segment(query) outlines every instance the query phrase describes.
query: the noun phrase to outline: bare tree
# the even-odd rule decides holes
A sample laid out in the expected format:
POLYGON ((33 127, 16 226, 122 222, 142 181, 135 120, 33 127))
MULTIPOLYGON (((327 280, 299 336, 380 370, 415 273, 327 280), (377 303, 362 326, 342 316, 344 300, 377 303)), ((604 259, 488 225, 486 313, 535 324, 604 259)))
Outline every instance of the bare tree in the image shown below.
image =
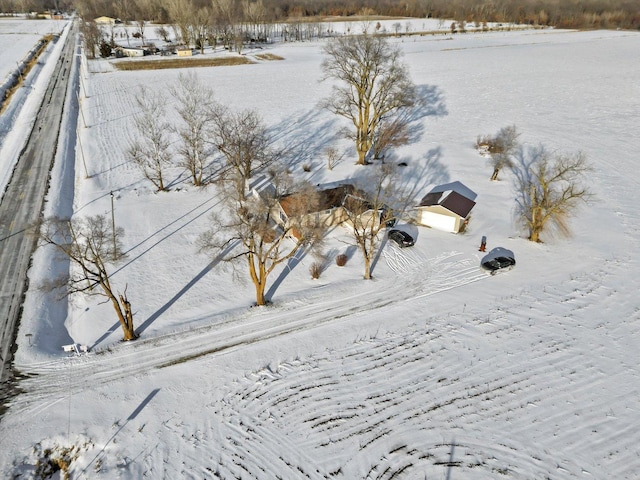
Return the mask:
POLYGON ((163 42, 168 43, 170 40, 170 31, 164 26, 160 26, 155 28, 155 34, 163 40, 163 42))
POLYGON ((273 150, 270 138, 260 116, 256 111, 250 110, 235 112, 223 108, 219 108, 214 119, 212 135, 214 143, 226 159, 229 176, 236 184, 236 188, 240 193, 244 192, 246 183, 257 170, 262 169, 275 161, 277 155, 273 150))
POLYGON ((498 180, 498 176, 501 170, 506 167, 510 169, 513 165, 513 157, 519 145, 518 138, 520 135, 515 125, 500 128, 495 136, 483 137, 478 137, 477 146, 486 149, 490 157, 490 162, 493 168, 493 173, 490 179, 494 181, 498 180))
POLYGON ((367 155, 372 147, 378 129, 382 120, 398 109, 408 107, 414 104, 416 93, 415 85, 410 80, 407 68, 401 62, 401 52, 399 48, 390 44, 385 36, 366 35, 340 37, 330 40, 324 48, 326 56, 322 64, 325 79, 332 78, 341 83, 333 88, 332 95, 324 101, 323 106, 335 113, 351 121, 356 129, 347 135, 354 140, 358 157, 358 164, 365 164, 367 155))
POLYGON ((97 46, 99 45, 101 40, 103 36, 102 32, 98 26, 94 21, 82 21, 80 24, 80 28, 84 42, 86 50, 87 57, 90 59, 94 59, 97 46))
POLYGON ((222 39, 224 46, 232 51, 234 44, 240 53, 242 49, 242 27, 241 22, 242 12, 240 3, 235 0, 211 0, 214 14, 216 19, 218 32, 222 39))
POLYGON ((190 17, 192 10, 192 5, 190 0, 165 0, 164 5, 173 24, 175 25, 174 30, 176 33, 176 41, 180 41, 189 47, 193 41, 190 29, 190 17))
POLYGON ((325 153, 327 157, 327 164, 328 170, 332 170, 337 164, 341 162, 344 155, 339 153, 336 147, 330 146, 325 149, 325 153))
POLYGON ((195 47, 199 49, 201 54, 203 54, 205 45, 210 32, 213 19, 213 11, 211 7, 207 6, 199 8, 192 6, 193 10, 191 17, 191 26, 190 24, 191 35, 194 41, 195 47))
POLYGON ((264 42, 267 40, 271 26, 269 21, 271 20, 268 9, 264 5, 263 0, 252 1, 246 0, 242 0, 242 8, 243 14, 251 39, 260 42, 264 42))
POLYGON ((570 233, 568 223, 580 203, 588 200, 591 196, 590 191, 582 184, 583 176, 589 173, 592 169, 583 153, 577 153, 572 155, 547 153, 542 147, 534 151, 530 151, 530 159, 521 158, 521 164, 513 168, 516 178, 516 218, 528 231, 528 239, 535 242, 540 242, 542 233, 551 227, 560 233, 566 235, 570 233))
POLYGON ((215 115, 216 106, 212 89, 200 82, 195 73, 182 74, 178 75, 178 84, 171 88, 171 92, 178 102, 177 111, 182 121, 182 125, 176 129, 181 139, 181 145, 178 150, 182 158, 182 165, 189 171, 194 185, 198 186, 202 185, 205 165, 213 152, 213 147, 207 141, 207 135, 215 115))
POLYGON ((134 122, 139 135, 131 142, 128 152, 130 158, 138 166, 145 177, 160 191, 165 190, 163 175, 163 170, 171 160, 170 147, 170 124, 166 121, 165 100, 160 94, 153 93, 141 86, 136 101, 140 111, 134 122))
POLYGON ((322 238, 324 230, 314 215, 304 217, 310 212, 317 210, 317 193, 308 185, 292 185, 286 173, 280 173, 272 177, 274 183, 273 187, 258 194, 254 192, 246 196, 237 190, 234 182, 225 182, 225 206, 223 212, 215 212, 211 217, 211 227, 199 238, 199 245, 202 251, 210 252, 231 263, 246 261, 250 278, 255 288, 257 305, 265 305, 267 301, 265 295, 268 277, 276 267, 296 255, 301 248, 308 248, 318 244, 322 238), (286 195, 290 196, 288 213, 290 221, 285 224, 276 222, 279 212, 277 208, 280 201, 286 195))
POLYGON ((363 256, 364 262, 364 279, 372 279, 372 264, 380 244, 380 232, 389 225, 393 225, 402 212, 404 207, 401 200, 398 196, 399 190, 395 182, 396 173, 393 165, 387 164, 378 164, 366 174, 361 182, 362 188, 347 197, 344 202, 345 213, 356 244, 363 256))
POLYGON ((103 215, 84 218, 75 218, 71 220, 53 219, 47 221, 43 224, 40 235, 41 243, 52 245, 61 253, 69 259, 73 266, 66 284, 68 294, 80 293, 104 296, 110 301, 115 311, 123 331, 125 341, 137 338, 134 328, 131 305, 126 296, 126 287, 124 293, 119 293, 111 281, 111 275, 108 270, 108 266, 116 263, 124 258, 123 249, 120 240, 124 232, 121 228, 113 229, 112 223, 103 215))
POLYGON ((373 149, 373 158, 376 160, 384 160, 385 156, 389 149, 402 146, 410 142, 409 125, 409 118, 405 115, 397 115, 387 118, 381 119, 377 130, 374 136, 373 149))

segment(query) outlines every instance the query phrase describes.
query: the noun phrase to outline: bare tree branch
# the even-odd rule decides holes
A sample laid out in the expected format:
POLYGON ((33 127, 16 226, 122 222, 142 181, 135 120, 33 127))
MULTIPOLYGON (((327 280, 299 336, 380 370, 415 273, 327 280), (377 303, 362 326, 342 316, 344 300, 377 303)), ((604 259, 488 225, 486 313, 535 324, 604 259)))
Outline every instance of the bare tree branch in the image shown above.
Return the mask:
POLYGON ((591 191, 581 183, 585 175, 591 172, 592 168, 588 163, 585 155, 580 152, 572 155, 564 154, 550 154, 542 147, 527 152, 530 158, 526 158, 524 153, 521 155, 519 165, 514 166, 516 195, 516 218, 528 231, 528 240, 541 242, 541 234, 551 228, 564 235, 568 235, 570 231, 568 224, 581 202, 588 201, 592 196, 591 191))
POLYGON ((207 142, 208 131, 212 126, 218 107, 214 99, 212 89, 201 83, 195 73, 179 74, 177 85, 171 88, 171 92, 178 102, 177 112, 182 120, 182 125, 175 129, 182 141, 178 151, 182 158, 182 165, 189 171, 194 185, 202 186, 205 166, 214 151, 211 144, 207 142))
POLYGON ((111 224, 103 214, 98 216, 68 220, 56 219, 49 219, 43 223, 40 235, 40 243, 54 246, 58 251, 69 259, 73 267, 67 283, 67 294, 80 293, 101 295, 111 302, 123 330, 125 340, 131 340, 137 337, 133 325, 133 316, 130 305, 126 297, 126 287, 124 294, 118 294, 111 282, 108 265, 124 258, 123 249, 120 240, 123 234, 123 230, 119 228, 113 233, 111 224))
POLYGON ((129 157, 139 168, 144 176, 160 191, 165 190, 163 174, 164 168, 171 162, 170 144, 171 144, 169 136, 170 126, 166 120, 165 99, 141 86, 136 101, 140 110, 134 121, 139 136, 131 142, 128 151, 129 157))

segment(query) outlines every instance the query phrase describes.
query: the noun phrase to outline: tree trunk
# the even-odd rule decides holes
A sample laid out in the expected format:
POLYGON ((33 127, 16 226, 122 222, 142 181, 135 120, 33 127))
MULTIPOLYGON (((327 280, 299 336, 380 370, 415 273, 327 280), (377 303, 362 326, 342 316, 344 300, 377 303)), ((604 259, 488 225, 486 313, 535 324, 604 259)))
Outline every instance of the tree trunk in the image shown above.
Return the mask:
POLYGON ((259 283, 255 285, 256 291, 256 305, 261 306, 262 306, 266 305, 265 294, 265 284, 263 283, 259 283))
POLYGON ((128 341, 136 339, 137 337, 133 327, 133 322, 131 306, 126 297, 127 296, 120 295, 120 302, 114 295, 109 293, 109 296, 116 311, 124 335, 123 340, 128 341))
POLYGON ((127 341, 132 340, 137 338, 137 334, 135 332, 133 322, 133 316, 132 312, 131 305, 126 296, 126 294, 122 295, 119 295, 120 301, 124 311, 124 323, 123 327, 124 335, 124 340, 127 341))
POLYGON ((360 149, 358 149, 358 160, 357 164, 360 165, 365 165, 366 163, 366 151, 364 151, 360 149))
POLYGON ((254 285, 256 293, 256 305, 261 306, 266 305, 265 293, 266 283, 266 279, 267 275, 263 264, 259 264, 257 267, 254 263, 254 255, 250 254, 247 258, 249 264, 250 276, 254 285))
POLYGON ((544 225, 540 218, 541 215, 539 207, 533 207, 532 211, 531 220, 529 240, 539 243, 540 241, 540 235, 543 230, 544 225))
POLYGON ((372 278, 371 271, 371 261, 365 254, 364 259, 365 264, 364 279, 368 280, 372 278))
POLYGON ((534 229, 532 229, 530 233, 529 240, 535 242, 540 243, 540 230, 536 228, 534 229))
POLYGON ((498 176, 500 169, 495 168, 493 173, 490 179, 492 181, 496 181, 498 178, 498 176))

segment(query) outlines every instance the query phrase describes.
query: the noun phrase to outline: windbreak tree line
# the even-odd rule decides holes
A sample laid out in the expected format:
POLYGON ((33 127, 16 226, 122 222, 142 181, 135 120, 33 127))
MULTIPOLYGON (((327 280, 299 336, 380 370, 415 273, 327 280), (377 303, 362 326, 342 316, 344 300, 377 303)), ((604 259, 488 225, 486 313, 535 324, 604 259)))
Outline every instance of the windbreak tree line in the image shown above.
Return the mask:
POLYGON ((274 160, 270 137, 266 127, 259 114, 253 110, 236 111, 216 101, 212 89, 200 81, 194 73, 179 74, 177 83, 168 88, 175 101, 176 115, 166 109, 167 99, 164 93, 141 87, 136 94, 137 114, 134 118, 135 135, 127 151, 130 160, 139 167, 142 174, 159 192, 168 188, 164 180, 166 168, 173 166, 184 168, 194 186, 202 186, 212 180, 214 167, 220 178, 231 181, 240 192, 244 192, 246 182, 257 170, 269 166, 274 160), (214 166, 213 157, 218 152, 224 161, 214 166), (168 118, 178 118, 171 123, 168 118))
MULTIPOLYGON (((636 0, 504 0, 498 2, 491 0, 390 0, 264 0, 259 1, 237 0, 225 0, 223 4, 231 6, 226 11, 241 14, 233 18, 243 22, 260 21, 273 22, 299 18, 329 16, 353 16, 365 13, 387 16, 426 18, 444 18, 468 22, 512 22, 568 28, 613 28, 640 29, 640 14, 636 0), (243 11, 243 4, 249 7, 243 11)), ((142 19, 159 23, 180 23, 180 16, 188 10, 181 11, 176 5, 187 6, 193 15, 201 16, 213 10, 216 0, 188 0, 184 2, 173 0, 140 0, 136 2, 121 0, 0 0, 0 13, 38 12, 56 8, 65 11, 77 10, 85 19, 91 19, 104 15, 128 21, 142 19)))

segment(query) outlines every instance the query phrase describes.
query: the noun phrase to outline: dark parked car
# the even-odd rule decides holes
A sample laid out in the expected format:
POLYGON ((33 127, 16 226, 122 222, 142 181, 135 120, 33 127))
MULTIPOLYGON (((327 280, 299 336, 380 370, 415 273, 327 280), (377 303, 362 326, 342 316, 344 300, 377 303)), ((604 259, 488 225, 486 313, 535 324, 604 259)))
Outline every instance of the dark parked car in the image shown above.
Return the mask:
POLYGON ((395 229, 393 229, 388 232, 388 238, 397 244, 401 248, 413 246, 415 242, 413 238, 407 233, 403 231, 395 229))
POLYGON ((496 247, 487 254, 481 261, 481 266, 486 270, 490 271, 492 274, 498 271, 509 270, 516 264, 515 257, 512 251, 501 247, 496 247))

